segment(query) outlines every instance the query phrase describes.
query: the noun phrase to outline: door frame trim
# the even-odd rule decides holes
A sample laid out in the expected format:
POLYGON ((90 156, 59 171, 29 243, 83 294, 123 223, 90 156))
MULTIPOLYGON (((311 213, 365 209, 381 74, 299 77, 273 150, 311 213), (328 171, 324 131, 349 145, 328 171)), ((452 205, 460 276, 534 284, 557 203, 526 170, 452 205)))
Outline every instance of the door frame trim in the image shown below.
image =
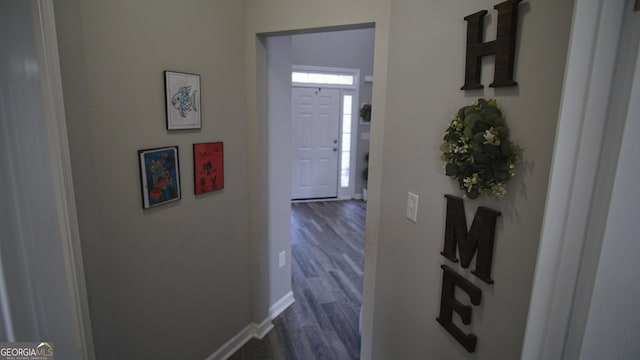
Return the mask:
POLYGON ((581 300, 575 296, 580 283, 593 283, 595 272, 585 273, 585 249, 602 241, 601 235, 605 225, 597 217, 607 211, 609 199, 597 176, 600 169, 610 160, 612 144, 607 144, 607 135, 603 136, 605 124, 610 128, 616 119, 608 119, 614 88, 614 77, 625 7, 626 0, 576 0, 572 20, 572 26, 549 185, 538 255, 522 352, 522 359, 562 359, 580 329, 571 329, 585 320, 586 314, 575 314, 581 300))
POLYGON ((45 101, 45 114, 47 125, 47 135, 49 142, 50 156, 53 172, 52 181, 55 189, 58 208, 57 213, 59 221, 60 236, 62 241, 61 247, 64 252, 67 280, 72 301, 71 306, 73 311, 75 335, 77 344, 83 348, 77 350, 77 355, 83 359, 95 359, 93 342, 80 241, 79 226, 76 209, 67 132, 59 59, 57 37, 53 2, 49 0, 37 0, 37 7, 39 27, 36 33, 37 40, 40 45, 42 61, 44 65, 42 69, 43 97, 45 101))

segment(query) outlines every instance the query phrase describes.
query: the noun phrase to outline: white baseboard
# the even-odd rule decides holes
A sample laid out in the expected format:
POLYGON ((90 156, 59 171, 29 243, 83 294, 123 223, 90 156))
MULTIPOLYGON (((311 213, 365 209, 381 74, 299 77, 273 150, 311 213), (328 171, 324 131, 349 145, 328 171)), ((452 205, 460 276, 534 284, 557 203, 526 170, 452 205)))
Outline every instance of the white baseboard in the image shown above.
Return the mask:
POLYGON ((252 337, 256 338, 260 340, 265 336, 273 329, 273 325, 270 317, 264 320, 259 324, 252 323, 250 326, 252 326, 252 337))
POLYGON ((232 355, 252 338, 263 339, 273 327, 273 326, 269 317, 259 324, 251 323, 243 329, 231 339, 228 341, 212 354, 204 360, 225 360, 232 356, 232 355))
POLYGON ((248 325, 232 338, 228 341, 212 354, 204 360, 225 360, 232 356, 232 355, 252 338, 261 339, 269 333, 273 328, 272 320, 280 314, 295 302, 292 292, 289 292, 269 308, 269 316, 266 318, 259 324, 253 322, 248 325))
POLYGON ((292 291, 288 293, 270 307, 269 311, 269 315, 270 319, 274 319, 295 302, 292 291))
POLYGON ((364 195, 360 194, 354 194, 350 196, 343 196, 334 198, 330 198, 308 199, 299 199, 291 200, 291 203, 303 203, 324 202, 338 201, 353 200, 351 199, 358 200, 362 200, 364 195))
POLYGON ((293 199, 292 198, 291 203, 306 203, 321 202, 340 201, 347 200, 350 198, 342 198, 334 197, 336 198, 331 198, 303 199, 293 199))
POLYGON ((258 326, 254 323, 252 323, 247 326, 208 357, 204 360, 226 360, 231 356, 239 349, 248 341, 253 337, 253 331, 258 326))

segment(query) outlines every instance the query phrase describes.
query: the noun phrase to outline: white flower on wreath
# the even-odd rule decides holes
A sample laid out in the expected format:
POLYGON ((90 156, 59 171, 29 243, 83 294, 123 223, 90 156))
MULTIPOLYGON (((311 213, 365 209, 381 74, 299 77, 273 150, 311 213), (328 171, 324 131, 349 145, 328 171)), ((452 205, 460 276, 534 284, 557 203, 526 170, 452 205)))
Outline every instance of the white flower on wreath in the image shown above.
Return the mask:
POLYGON ((491 128, 485 131, 482 137, 486 140, 482 143, 485 144, 494 145, 496 146, 500 145, 500 140, 497 133, 492 126, 491 128))
POLYGON ((464 124, 463 123, 459 118, 457 118, 452 121, 452 127, 456 130, 454 131, 458 131, 458 132, 462 130, 464 124))
POLYGON ((468 192, 470 192, 473 186, 477 184, 478 182, 478 175, 479 174, 475 173, 470 177, 465 177, 463 180, 464 187, 466 188, 468 192))

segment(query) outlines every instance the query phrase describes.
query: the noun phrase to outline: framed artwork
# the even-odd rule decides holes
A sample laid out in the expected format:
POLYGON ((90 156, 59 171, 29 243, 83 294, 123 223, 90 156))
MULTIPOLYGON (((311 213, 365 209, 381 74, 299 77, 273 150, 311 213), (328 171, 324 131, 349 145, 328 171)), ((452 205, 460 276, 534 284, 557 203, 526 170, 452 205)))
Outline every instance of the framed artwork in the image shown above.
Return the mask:
POLYGON ((175 72, 169 71, 165 71, 165 88, 166 106, 167 130, 194 129, 201 129, 200 86, 200 75, 175 72))
POLYGON ((211 143, 198 143, 193 145, 194 163, 194 187, 196 195, 222 189, 224 188, 224 170, 223 161, 224 157, 223 148, 223 142, 213 142, 211 143))
POLYGON ((138 158, 140 169, 143 209, 146 209, 179 200, 181 198, 178 147, 175 146, 142 150, 138 150, 138 158))

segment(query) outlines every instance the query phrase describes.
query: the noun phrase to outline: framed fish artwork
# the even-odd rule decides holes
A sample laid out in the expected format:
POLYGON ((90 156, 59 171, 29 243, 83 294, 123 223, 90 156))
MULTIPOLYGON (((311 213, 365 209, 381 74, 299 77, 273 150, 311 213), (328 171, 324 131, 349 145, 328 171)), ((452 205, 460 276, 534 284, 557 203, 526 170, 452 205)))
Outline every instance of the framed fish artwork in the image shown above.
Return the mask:
POLYGON ((198 143, 193 145, 194 161, 194 189, 196 195, 222 189, 224 188, 224 169, 223 162, 224 158, 223 147, 223 142, 213 142, 211 143, 198 143))
POLYGON ((140 169, 143 209, 146 209, 179 200, 181 195, 178 148, 177 145, 168 147, 148 149, 138 151, 138 160, 140 169))
POLYGON ((200 98, 201 94, 200 85, 200 75, 168 71, 164 71, 165 79, 166 112, 167 124, 167 130, 197 129, 201 129, 201 115, 200 98))

